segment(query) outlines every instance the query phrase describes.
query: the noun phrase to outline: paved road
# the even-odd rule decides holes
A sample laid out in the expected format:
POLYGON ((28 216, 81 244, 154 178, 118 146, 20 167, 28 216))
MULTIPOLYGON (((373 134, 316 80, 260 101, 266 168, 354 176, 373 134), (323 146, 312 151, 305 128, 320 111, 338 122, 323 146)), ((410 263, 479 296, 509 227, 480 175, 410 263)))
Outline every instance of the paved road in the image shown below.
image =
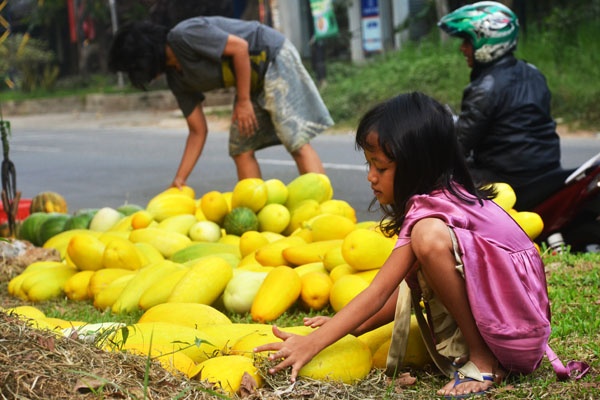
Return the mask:
MULTIPOLYGON (((10 120, 12 128, 9 157, 14 162, 17 173, 17 189, 21 191, 23 198, 30 198, 40 191, 49 190, 59 192, 66 198, 71 211, 83 208, 116 207, 127 202, 144 206, 152 196, 165 189, 172 179, 180 158, 186 135, 185 124, 177 113, 117 113, 107 116, 96 114, 55 114, 25 117, 4 117, 10 120)), ((334 188, 334 197, 348 201, 356 209, 359 220, 378 219, 378 214, 366 212, 372 196, 366 178, 363 155, 355 150, 352 132, 320 135, 313 143, 322 158, 334 188)), ((199 195, 210 190, 231 191, 236 181, 234 165, 227 155, 227 139, 226 126, 221 119, 209 120, 211 131, 203 155, 188 182, 199 195)), ((287 183, 297 176, 295 165, 281 145, 257 152, 264 179, 277 178, 287 183)), ((573 167, 600 151, 600 139, 590 138, 563 138, 563 162, 566 167, 573 167)))

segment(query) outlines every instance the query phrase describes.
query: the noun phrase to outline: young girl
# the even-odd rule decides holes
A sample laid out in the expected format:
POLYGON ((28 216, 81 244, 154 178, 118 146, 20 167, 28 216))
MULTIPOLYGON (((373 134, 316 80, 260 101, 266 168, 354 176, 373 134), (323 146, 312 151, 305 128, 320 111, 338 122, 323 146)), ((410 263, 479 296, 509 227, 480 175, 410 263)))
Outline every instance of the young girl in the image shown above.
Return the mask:
POLYGON ((544 348, 526 349, 531 355, 532 366, 513 365, 512 355, 526 350, 510 348, 511 338, 497 339, 489 335, 498 327, 488 328, 488 321, 503 321, 502 303, 513 294, 510 286, 527 274, 534 274, 544 283, 543 287, 532 288, 525 308, 546 318, 547 326, 531 328, 526 313, 510 316, 525 327, 523 335, 549 335, 549 308, 542 261, 532 242, 510 216, 490 199, 494 194, 489 190, 478 190, 471 179, 456 138, 452 116, 441 104, 420 92, 400 95, 375 107, 364 115, 357 129, 356 146, 363 150, 368 166, 368 181, 387 218, 382 221, 382 230, 389 235, 398 234, 397 244, 371 284, 345 307, 307 336, 291 335, 273 327, 274 334, 284 341, 260 346, 255 351, 273 351, 270 360, 283 360, 268 372, 275 373, 291 366, 291 380, 295 381, 301 368, 323 349, 347 334, 352 333, 377 317, 397 292, 399 285, 404 279, 413 289, 418 275, 453 318, 468 349, 466 354, 458 354, 464 364, 453 380, 438 391, 439 396, 455 397, 483 393, 502 380, 508 370, 536 369, 544 355, 544 348), (485 279, 488 274, 507 276, 506 287, 494 287, 485 279), (495 306, 482 310, 477 300, 491 296, 495 306))

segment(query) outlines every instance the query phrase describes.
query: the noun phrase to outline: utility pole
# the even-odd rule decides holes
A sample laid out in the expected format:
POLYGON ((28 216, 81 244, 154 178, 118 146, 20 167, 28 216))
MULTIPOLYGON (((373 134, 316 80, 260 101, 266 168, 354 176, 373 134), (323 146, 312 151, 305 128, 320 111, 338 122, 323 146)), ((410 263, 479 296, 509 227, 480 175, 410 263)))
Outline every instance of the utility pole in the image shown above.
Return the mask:
MULTIPOLYGON (((114 36, 118 30, 118 21, 117 17, 115 0, 109 0, 109 4, 111 17, 112 30, 114 36)), ((117 74, 118 83, 118 87, 121 88, 124 86, 124 82, 123 75, 121 71, 118 71, 117 74)))

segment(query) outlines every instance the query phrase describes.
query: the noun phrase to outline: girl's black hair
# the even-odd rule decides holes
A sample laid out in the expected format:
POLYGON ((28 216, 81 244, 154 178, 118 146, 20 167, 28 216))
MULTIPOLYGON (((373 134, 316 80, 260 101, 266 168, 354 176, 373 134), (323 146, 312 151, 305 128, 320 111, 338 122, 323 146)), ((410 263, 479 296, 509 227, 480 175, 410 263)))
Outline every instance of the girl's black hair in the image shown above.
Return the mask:
POLYGON ((135 21, 127 24, 120 28, 113 39, 109 53, 108 67, 113 72, 121 71, 127 73, 132 86, 146 91, 146 85, 166 70, 166 40, 168 31, 166 27, 147 21, 135 21))
MULTIPOLYGON (((378 136, 378 145, 387 157, 396 163, 394 182, 394 204, 380 206, 384 214, 381 225, 383 232, 390 236, 399 232, 405 217, 407 203, 410 197, 417 194, 427 194, 438 189, 446 190, 460 200, 470 204, 494 197, 493 189, 479 189, 475 186, 456 136, 453 117, 447 109, 429 96, 419 92, 413 92, 399 95, 374 107, 363 116, 358 126, 356 136, 356 148, 362 150, 373 150, 367 141, 368 134, 375 132, 378 136), (463 187, 471 196, 457 189, 457 184, 463 187)), ((370 209, 375 205, 376 199, 372 200, 370 209)))

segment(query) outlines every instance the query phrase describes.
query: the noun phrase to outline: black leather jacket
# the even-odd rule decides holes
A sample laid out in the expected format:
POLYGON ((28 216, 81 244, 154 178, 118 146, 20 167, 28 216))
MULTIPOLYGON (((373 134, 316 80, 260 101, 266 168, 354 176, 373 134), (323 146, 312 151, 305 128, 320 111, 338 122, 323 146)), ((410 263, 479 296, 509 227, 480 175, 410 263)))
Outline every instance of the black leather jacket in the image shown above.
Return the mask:
POLYGON ((517 59, 510 53, 491 64, 476 65, 471 72, 471 81, 464 91, 461 107, 461 112, 457 121, 457 134, 467 156, 476 180, 503 181, 517 187, 525 185, 543 173, 560 167, 560 145, 555 123, 550 112, 551 94, 543 74, 532 65, 517 59))

